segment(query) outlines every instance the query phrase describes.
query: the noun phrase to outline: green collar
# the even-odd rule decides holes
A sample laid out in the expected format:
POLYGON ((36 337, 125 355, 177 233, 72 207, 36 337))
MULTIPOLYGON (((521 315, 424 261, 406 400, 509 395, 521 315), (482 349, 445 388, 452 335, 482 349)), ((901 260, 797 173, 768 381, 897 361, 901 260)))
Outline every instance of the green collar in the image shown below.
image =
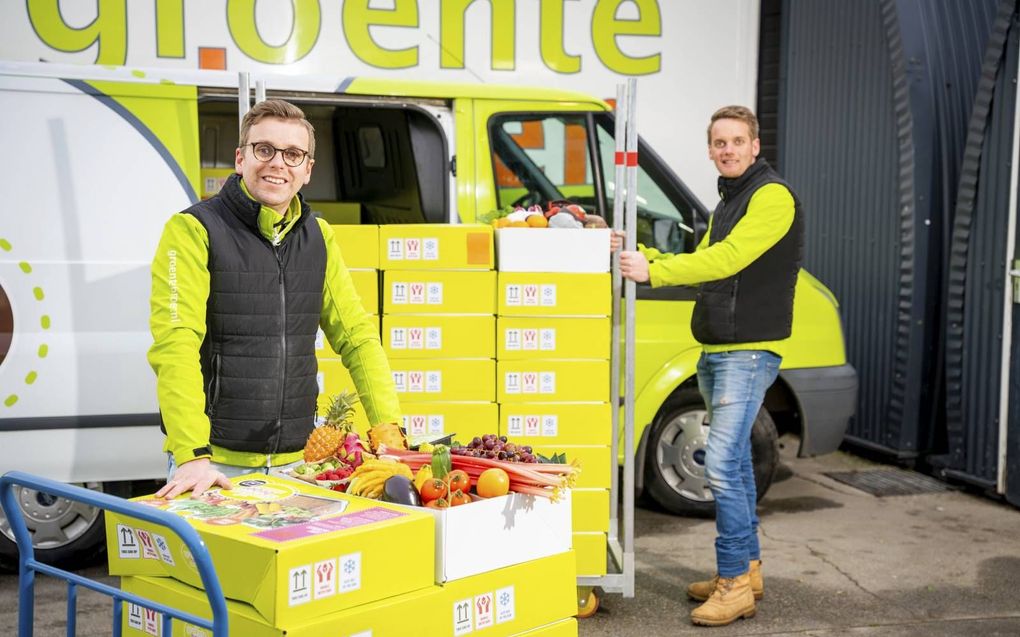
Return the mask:
MULTIPOLYGON (((265 205, 261 205, 258 217, 258 225, 260 233, 264 238, 275 245, 279 244, 300 217, 301 209, 299 197, 295 196, 291 201, 285 214, 281 214, 272 208, 265 205)), ((246 196, 255 201, 254 197, 250 194, 242 177, 239 181, 242 190, 246 196)))

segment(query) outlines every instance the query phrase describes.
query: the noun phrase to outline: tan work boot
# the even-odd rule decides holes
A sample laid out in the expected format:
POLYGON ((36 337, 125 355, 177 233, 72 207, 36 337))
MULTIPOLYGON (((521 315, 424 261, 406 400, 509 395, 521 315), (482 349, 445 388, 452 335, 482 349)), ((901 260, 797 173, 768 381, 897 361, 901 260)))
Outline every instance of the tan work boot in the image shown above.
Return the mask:
POLYGON ((750 578, 748 572, 733 578, 727 578, 719 577, 715 588, 708 600, 691 612, 691 619, 694 624, 708 626, 722 626, 727 625, 740 618, 750 618, 754 616, 756 611, 755 601, 750 584, 750 578))
MULTIPOLYGON (((694 600, 703 602, 707 600, 715 589, 719 576, 715 575, 712 579, 692 583, 688 587, 687 591, 690 598, 694 600)), ((751 560, 749 573, 752 592, 755 600, 761 600, 763 597, 763 579, 761 571, 761 560, 751 560)))

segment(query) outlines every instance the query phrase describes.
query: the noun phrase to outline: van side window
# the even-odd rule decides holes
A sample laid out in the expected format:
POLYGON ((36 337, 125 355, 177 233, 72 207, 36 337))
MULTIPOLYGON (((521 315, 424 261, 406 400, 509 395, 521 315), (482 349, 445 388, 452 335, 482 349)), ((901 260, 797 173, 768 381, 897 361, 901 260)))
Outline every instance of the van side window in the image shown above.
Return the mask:
POLYGON ((589 153, 587 119, 582 114, 532 113, 497 116, 491 121, 489 128, 498 207, 515 206, 544 205, 555 200, 569 200, 582 206, 593 214, 597 208, 591 153, 589 153))

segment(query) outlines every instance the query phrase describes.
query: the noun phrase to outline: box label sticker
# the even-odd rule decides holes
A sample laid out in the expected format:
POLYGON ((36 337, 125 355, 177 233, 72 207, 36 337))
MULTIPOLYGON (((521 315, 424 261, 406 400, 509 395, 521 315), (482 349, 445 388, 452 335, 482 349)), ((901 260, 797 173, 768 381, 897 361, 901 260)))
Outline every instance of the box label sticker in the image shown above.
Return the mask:
POLYGON ((534 372, 523 372, 521 378, 521 392, 525 394, 538 393, 538 374, 534 372))
POLYGON ((442 390, 442 372, 437 370, 425 371, 425 391, 428 393, 440 393, 442 390))
POLYGON ((419 436, 427 433, 427 420, 425 415, 413 415, 408 417, 407 418, 407 425, 408 433, 413 436, 419 436))
POLYGON ((142 551, 142 559, 159 559, 155 544, 149 532, 141 529, 136 529, 136 536, 142 551))
POLYGON ((144 623, 143 614, 143 607, 131 603, 127 603, 128 609, 128 627, 134 629, 139 630, 143 630, 144 623))
POLYGON ((185 637, 210 637, 210 633, 203 629, 193 625, 185 623, 184 626, 185 637))
POLYGON ((539 301, 538 296, 539 290, 539 286, 535 284, 529 284, 522 286, 522 305, 527 306, 539 306, 539 301))
POLYGON ((442 328, 438 327, 430 327, 425 329, 425 348, 431 350, 440 350, 442 347, 442 328))
POLYGON ((393 305, 408 304, 408 284, 403 282, 393 282, 391 286, 391 301, 393 305))
POLYGON ((494 612, 493 593, 489 592, 484 594, 475 596, 474 601, 474 610, 475 614, 474 618, 475 628, 480 629, 494 625, 494 612))
POLYGON ((553 394, 556 390, 556 376, 555 372, 540 372, 539 377, 539 391, 543 394, 553 394))
POLYGON ((134 530, 132 527, 118 523, 117 527, 118 549, 118 554, 121 559, 135 559, 139 558, 141 554, 141 550, 136 538, 134 530))
POLYGON ((505 377, 505 393, 510 394, 517 394, 521 393, 521 375, 517 372, 506 372, 505 377))
POLYGON ((506 306, 520 306, 522 302, 521 299, 521 286, 517 284, 507 284, 505 288, 506 292, 505 299, 506 306))
POLYGON ((539 349, 543 351, 554 351, 556 348, 556 328, 547 328, 545 329, 541 329, 539 335, 539 349))
POLYGON ((557 294, 555 284, 541 285, 541 305, 544 307, 552 307, 556 306, 557 294))
POLYGON ((316 562, 314 568, 314 595, 315 599, 319 599, 337 594, 336 593, 336 583, 337 571, 336 560, 332 559, 316 562))
POLYGON ((424 345, 424 330, 419 327, 412 327, 407 330, 407 337, 408 349, 423 349, 424 345))
POLYGON ((350 637, 372 637, 372 631, 370 630, 366 630, 368 631, 364 631, 354 634, 350 635, 350 637))
POLYGON ((530 328, 522 330, 522 350, 538 350, 538 330, 533 328, 530 328))
POLYGON ((453 614, 454 636, 464 635, 472 632, 473 628, 473 600, 469 598, 453 602, 453 614))
POLYGON ((164 536, 153 533, 152 536, 153 540, 160 555, 160 559, 165 563, 173 567, 175 564, 170 548, 164 536))
POLYGON ((424 374, 420 371, 409 371, 407 374, 407 392, 422 392, 424 389, 424 374))
POLYGON ((504 333, 505 337, 505 349, 509 351, 521 350, 521 329, 510 329, 506 329, 504 333))
POLYGON ((340 556, 340 582, 339 591, 343 593, 359 590, 361 586, 361 552, 340 556))
POLYGON ((496 601, 496 623, 503 623, 515 619, 515 601, 514 586, 509 586, 496 591, 495 595, 496 601))
POLYGON ((428 418, 428 432, 431 434, 441 434, 445 433, 444 422, 444 415, 430 415, 428 418))
POLYGON ((443 302, 443 284, 440 282, 431 282, 427 284, 427 296, 426 303, 429 305, 441 305, 443 302))
POLYGON ((407 260, 421 260, 421 240, 417 238, 408 238, 405 242, 405 250, 404 255, 407 260))
POLYGON ((421 282, 413 282, 408 285, 408 299, 410 304, 425 304, 425 284, 421 282))
POLYGON ((440 253, 439 238, 426 238, 422 240, 423 259, 428 260, 438 260, 440 257, 440 253))
POLYGON ((324 349, 325 340, 325 336, 323 331, 319 328, 316 333, 315 342, 315 349, 320 350, 324 349))
POLYGON ((310 565, 303 565, 289 570, 288 582, 288 600, 290 607, 311 601, 311 587, 312 577, 310 565))
POLYGON ((520 436, 524 434, 524 416, 509 415, 507 423, 508 435, 513 436, 520 436))
POLYGON ((318 388, 318 394, 325 394, 325 385, 324 372, 319 371, 316 375, 316 379, 318 388))
POLYGON ((407 373, 403 371, 392 371, 392 374, 395 386, 395 390, 398 392, 407 392, 407 373))
POLYGON ((392 238, 387 241, 387 258, 390 260, 403 260, 403 241, 398 238, 392 238))
POLYGON ((146 634, 158 637, 162 634, 162 628, 161 613, 154 610, 143 608, 144 626, 143 630, 146 634))
POLYGON ((407 341, 407 332, 406 328, 398 327, 394 327, 390 329, 390 349, 406 349, 408 344, 407 341))
POLYGON ((558 415, 544 415, 542 418, 542 427, 541 436, 557 437, 558 433, 558 415))
POLYGON ((536 436, 540 435, 540 420, 538 416, 533 415, 529 415, 524 418, 525 422, 524 428, 526 436, 536 436))

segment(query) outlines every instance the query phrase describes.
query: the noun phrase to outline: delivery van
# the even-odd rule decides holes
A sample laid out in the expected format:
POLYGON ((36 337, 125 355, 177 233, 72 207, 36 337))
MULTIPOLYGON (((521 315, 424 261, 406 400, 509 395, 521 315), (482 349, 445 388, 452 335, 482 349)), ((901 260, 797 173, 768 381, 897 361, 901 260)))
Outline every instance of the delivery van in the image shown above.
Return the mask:
MULTIPOLYGON (((150 265, 163 226, 170 215, 215 192, 233 167, 238 121, 238 75, 220 71, 141 70, 0 62, 0 108, 7 151, 0 160, 10 193, 0 230, 0 471, 18 469, 123 495, 135 481, 159 479, 166 474, 153 374, 147 363, 150 265)), ((569 200, 611 221, 614 193, 614 120, 611 105, 592 96, 566 90, 354 77, 266 76, 267 95, 299 104, 316 128, 317 152, 312 181, 302 192, 315 210, 333 224, 469 223, 501 208, 569 200)), ((636 455, 639 491, 675 513, 709 514, 713 503, 704 475, 705 413, 694 375, 700 347, 689 332, 694 289, 638 287, 634 448, 620 451, 636 455)), ((837 300, 821 282, 802 270, 797 284, 792 345, 754 426, 752 439, 760 497, 769 489, 778 464, 777 436, 790 431, 800 438, 800 455, 823 454, 837 449, 856 402, 856 374, 846 360, 837 300)), ((681 178, 643 141, 639 148, 637 240, 671 253, 693 251, 709 215, 681 178)), ((18 496, 43 560, 72 564, 103 541, 101 518, 91 509, 25 489, 18 496)), ((0 519, 0 553, 9 560, 15 551, 7 526, 0 519)))

